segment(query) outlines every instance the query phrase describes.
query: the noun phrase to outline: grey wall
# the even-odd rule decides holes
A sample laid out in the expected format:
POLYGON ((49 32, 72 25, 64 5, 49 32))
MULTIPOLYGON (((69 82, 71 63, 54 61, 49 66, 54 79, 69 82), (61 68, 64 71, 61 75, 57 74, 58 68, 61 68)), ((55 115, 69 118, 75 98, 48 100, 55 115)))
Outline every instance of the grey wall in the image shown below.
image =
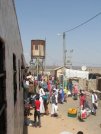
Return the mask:
MULTIPOLYGON (((19 29, 16 15, 15 11, 14 2, 13 0, 0 0, 0 38, 2 38, 4 42, 5 46, 5 58, 6 76, 6 89, 7 107, 7 134, 22 134, 23 132, 23 91, 22 89, 20 90, 17 88, 17 101, 15 105, 14 107, 14 104, 13 87, 13 53, 15 53, 17 61, 16 64, 18 70, 18 60, 22 61, 21 60, 21 56, 23 53, 22 43, 21 41, 19 29)), ((19 79, 17 76, 17 87, 20 87, 19 86, 19 79)), ((18 71, 17 69, 17 73, 18 75, 18 71)))

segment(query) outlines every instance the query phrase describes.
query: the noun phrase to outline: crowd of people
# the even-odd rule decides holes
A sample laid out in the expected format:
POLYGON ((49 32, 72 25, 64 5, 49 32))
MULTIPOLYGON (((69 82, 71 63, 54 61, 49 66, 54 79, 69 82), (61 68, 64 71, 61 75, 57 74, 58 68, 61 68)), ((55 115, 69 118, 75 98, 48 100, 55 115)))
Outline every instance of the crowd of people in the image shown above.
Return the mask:
POLYGON ((95 91, 89 92, 89 94, 84 90, 79 89, 79 86, 77 82, 73 83, 72 82, 70 79, 65 87, 63 83, 62 83, 56 78, 52 76, 50 76, 46 79, 44 75, 41 76, 39 80, 29 72, 25 77, 23 81, 24 93, 24 98, 25 100, 30 98, 34 96, 34 98, 32 102, 33 103, 32 105, 34 109, 34 126, 35 126, 39 125, 37 126, 41 127, 41 116, 43 115, 47 115, 51 114, 51 117, 57 117, 58 115, 58 103, 60 103, 62 104, 67 101, 68 96, 70 96, 75 100, 79 99, 80 105, 80 118, 83 119, 87 118, 88 115, 92 113, 94 115, 96 115, 96 111, 98 106, 98 102, 97 101, 98 99, 96 94, 95 91), (51 109, 49 112, 49 104, 51 104, 51 109), (90 96, 90 99, 88 99, 88 96, 90 96), (38 121, 37 120, 38 117, 38 121), (38 122, 38 124, 36 123, 38 122))

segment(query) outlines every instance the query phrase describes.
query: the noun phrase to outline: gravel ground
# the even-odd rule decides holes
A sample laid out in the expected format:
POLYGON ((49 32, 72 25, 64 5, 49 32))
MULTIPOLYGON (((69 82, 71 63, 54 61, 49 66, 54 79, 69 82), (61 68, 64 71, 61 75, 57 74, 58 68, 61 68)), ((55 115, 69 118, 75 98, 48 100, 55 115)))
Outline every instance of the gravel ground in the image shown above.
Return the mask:
MULTIPOLYGON (((97 114, 96 116, 92 115, 90 115, 87 119, 86 118, 84 122, 80 122, 76 116, 76 118, 68 117, 67 114, 68 109, 73 107, 74 108, 80 109, 79 108, 79 102, 78 100, 74 101, 71 97, 69 97, 67 103, 61 104, 59 104, 59 117, 55 118, 57 117, 46 116, 46 115, 41 117, 42 123, 42 127, 40 128, 36 128, 32 126, 24 127, 24 134, 59 134, 64 131, 69 132, 73 133, 71 134, 75 134, 80 130, 84 132, 84 134, 101 134, 101 101, 99 101, 99 106, 97 110, 97 114)), ((33 113, 34 111, 33 110, 31 111, 32 115, 28 117, 31 120, 33 120, 33 113)), ((49 110, 51 107, 51 103, 49 106, 49 110)))

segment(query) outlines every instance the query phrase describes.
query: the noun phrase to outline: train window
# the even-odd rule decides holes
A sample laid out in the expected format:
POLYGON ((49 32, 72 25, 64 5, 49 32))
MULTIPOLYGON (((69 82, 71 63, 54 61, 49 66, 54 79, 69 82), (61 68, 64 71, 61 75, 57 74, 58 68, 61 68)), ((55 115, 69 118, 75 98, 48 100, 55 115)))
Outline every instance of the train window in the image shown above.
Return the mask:
POLYGON ((14 96, 14 106, 17 100, 17 75, 16 62, 16 56, 13 52, 13 82, 14 96))
POLYGON ((19 77, 19 91, 21 87, 21 71, 20 60, 18 60, 18 65, 19 77))
POLYGON ((5 63, 5 47, 4 43, 0 40, 0 134, 6 134, 6 124, 7 120, 6 115, 7 114, 6 107, 6 78, 5 63))
POLYGON ((38 45, 35 45, 35 50, 38 50, 38 45))
POLYGON ((23 53, 21 56, 21 68, 22 70, 25 69, 24 58, 23 53))

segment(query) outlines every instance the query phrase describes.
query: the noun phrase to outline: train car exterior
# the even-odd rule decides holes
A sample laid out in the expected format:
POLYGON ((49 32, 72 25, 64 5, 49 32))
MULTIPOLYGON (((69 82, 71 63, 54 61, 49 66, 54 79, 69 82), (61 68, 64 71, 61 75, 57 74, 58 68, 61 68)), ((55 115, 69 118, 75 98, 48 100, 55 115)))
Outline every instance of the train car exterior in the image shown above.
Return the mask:
POLYGON ((22 70, 22 69, 24 66, 23 50, 20 33, 17 19, 14 2, 13 0, 0 0, 0 134, 23 134, 23 123, 24 119, 23 114, 23 90, 21 86, 22 70))

